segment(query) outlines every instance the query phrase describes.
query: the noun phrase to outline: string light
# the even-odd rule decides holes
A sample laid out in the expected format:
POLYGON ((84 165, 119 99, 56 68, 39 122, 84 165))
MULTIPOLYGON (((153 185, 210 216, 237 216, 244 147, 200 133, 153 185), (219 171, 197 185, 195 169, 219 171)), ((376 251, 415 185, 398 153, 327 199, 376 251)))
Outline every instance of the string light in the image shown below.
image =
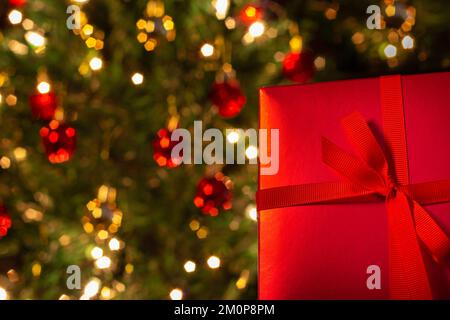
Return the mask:
POLYGON ((220 267, 221 262, 219 258, 216 256, 210 256, 207 261, 208 266, 212 269, 216 269, 220 267))
POLYGON ((414 46, 414 39, 410 36, 408 35, 403 38, 401 44, 402 42, 402 47, 405 49, 412 49, 414 46))
POLYGON ((102 249, 98 247, 94 247, 91 251, 90 253, 92 258, 97 260, 98 259, 102 257, 103 255, 103 251, 102 249))
POLYGON ((251 146, 248 147, 245 152, 247 158, 249 159, 253 159, 257 158, 258 152, 257 148, 256 147, 251 145, 251 146))
POLYGON ((227 141, 230 143, 234 144, 238 142, 239 140, 239 135, 237 131, 232 131, 227 134, 227 141))
POLYGON ((103 61, 99 58, 97 57, 95 57, 91 59, 89 63, 90 68, 94 71, 97 71, 101 69, 103 65, 103 61))
POLYGON ((2 287, 0 287, 0 300, 6 300, 8 299, 8 295, 6 290, 2 287))
POLYGON ((45 37, 42 35, 36 32, 32 31, 28 31, 25 35, 25 38, 32 46, 37 47, 41 47, 45 45, 46 41, 45 37))
POLYGON ((5 101, 7 105, 11 106, 15 106, 17 103, 17 97, 15 95, 11 94, 10 94, 6 97, 5 101))
POLYGON ((216 11, 216 15, 217 19, 221 20, 225 19, 226 16, 229 9, 230 4, 230 0, 215 0, 214 2, 213 0, 213 5, 216 11))
POLYGON ((388 5, 385 10, 387 16, 390 17, 394 16, 396 12, 396 9, 394 5, 388 5))
POLYGON ((384 50, 384 54, 385 54, 387 58, 392 58, 396 56, 397 52, 397 48, 393 45, 390 44, 386 46, 384 50))
POLYGON ((227 28, 228 29, 234 29, 236 26, 236 20, 232 17, 228 17, 225 21, 225 25, 227 28))
POLYGON ((109 247, 111 251, 116 251, 120 249, 120 243, 116 238, 112 238, 109 242, 109 247))
POLYGON ((188 261, 184 264, 184 268, 187 273, 191 273, 195 271, 196 269, 196 264, 192 261, 188 261))
POLYGON ((96 295, 99 291, 101 283, 101 281, 97 278, 93 278, 87 283, 84 289, 84 292, 81 298, 79 298, 83 300, 86 299, 90 299, 96 295))
POLYGON ((246 212, 248 217, 249 218, 254 221, 257 221, 257 210, 255 206, 254 205, 250 205, 246 208, 246 212))
POLYGON ((37 89, 39 93, 44 94, 45 94, 50 92, 51 86, 48 82, 42 81, 37 85, 37 89))
POLYGON ((0 167, 5 170, 9 168, 10 168, 11 162, 10 158, 9 158, 5 156, 4 156, 0 158, 0 167))
POLYGON ((8 18, 11 24, 15 25, 21 23, 23 18, 23 16, 21 12, 17 10, 13 10, 8 14, 8 18))
POLYGON ((144 76, 140 73, 134 73, 131 79, 134 85, 140 85, 142 84, 144 80, 144 76))
POLYGON ((251 24, 248 31, 251 36, 255 38, 262 36, 265 30, 265 27, 263 23, 259 21, 257 21, 251 24))
POLYGON ((111 259, 109 257, 105 256, 104 256, 96 260, 95 264, 98 269, 106 269, 110 267, 111 265, 111 259))
POLYGON ((181 289, 177 288, 176 288, 172 290, 169 295, 172 301, 173 300, 182 300, 183 298, 183 291, 181 289))
POLYGON ((289 43, 291 51, 294 52, 301 52, 303 45, 303 40, 301 36, 297 35, 291 39, 289 43))
POLYGON ((14 154, 15 160, 19 162, 25 160, 27 156, 27 150, 21 147, 16 147, 13 152, 14 154))
POLYGON ((214 46, 208 43, 204 43, 206 44, 203 44, 200 50, 202 55, 205 57, 211 57, 214 53, 214 46))

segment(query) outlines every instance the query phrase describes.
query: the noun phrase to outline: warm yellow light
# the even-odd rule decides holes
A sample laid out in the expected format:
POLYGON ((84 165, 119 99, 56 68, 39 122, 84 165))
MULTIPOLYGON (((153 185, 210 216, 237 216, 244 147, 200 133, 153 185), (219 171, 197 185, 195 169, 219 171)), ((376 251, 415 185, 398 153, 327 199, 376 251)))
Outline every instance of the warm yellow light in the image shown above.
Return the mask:
POLYGON ((144 76, 140 73, 134 73, 131 79, 134 85, 140 85, 142 84, 144 80, 144 76))
POLYGON ((236 131, 232 131, 227 134, 227 141, 230 143, 234 144, 238 142, 239 140, 239 133, 236 131))
POLYGON ((265 27, 263 23, 259 21, 253 22, 250 26, 248 31, 251 36, 255 38, 258 37, 262 36, 265 30, 265 27))
POLYGON ((411 36, 407 35, 402 40, 402 45, 404 49, 412 49, 414 46, 414 40, 411 36))
POLYGON ((145 28, 147 23, 144 19, 139 19, 141 20, 138 20, 136 24, 137 28, 141 30, 145 28))
POLYGON ((134 266, 132 264, 128 263, 125 267, 125 270, 127 274, 132 274, 134 271, 134 266))
POLYGON ((200 50, 202 55, 205 57, 211 57, 214 53, 214 46, 208 43, 204 43, 206 44, 203 44, 200 50))
POLYGON ((208 229, 205 227, 201 227, 197 232, 196 234, 199 239, 205 239, 208 235, 208 229))
POLYGON ((17 97, 15 95, 11 94, 10 94, 6 97, 5 101, 7 105, 11 106, 15 106, 17 103, 17 97))
POLYGON ((27 150, 21 147, 17 147, 16 149, 15 147, 13 154, 14 152, 14 158, 15 156, 16 160, 20 162, 21 161, 25 160, 27 156, 27 150))
POLYGON ((166 30, 169 31, 174 29, 174 23, 171 19, 167 19, 167 20, 163 22, 163 25, 166 30))
POLYGON ((174 289, 170 292, 170 296, 171 300, 182 300, 183 298, 183 291, 180 289, 176 288, 174 289))
POLYGON ((253 159, 257 158, 258 154, 258 151, 256 147, 254 146, 250 146, 246 149, 245 153, 247 158, 249 159, 253 159))
POLYGON ((45 45, 46 41, 45 37, 38 33, 33 31, 29 31, 25 34, 25 38, 31 45, 36 47, 40 47, 45 45))
POLYGON ((103 300, 104 299, 110 299, 112 296, 112 290, 108 287, 103 287, 100 294, 103 300))
POLYGON ((32 265, 32 273, 34 277, 39 277, 41 273, 42 269, 42 267, 40 263, 37 262, 32 265))
POLYGON ((103 255, 103 251, 102 249, 98 247, 94 247, 91 251, 90 253, 92 258, 96 260, 102 257, 103 255))
POLYGON ((89 36, 93 34, 94 29, 92 25, 88 24, 86 24, 82 29, 82 31, 85 35, 89 36))
POLYGON ((248 218, 249 218, 254 221, 257 221, 257 210, 255 206, 253 205, 249 205, 246 210, 248 218))
POLYGON ((187 273, 191 273, 195 271, 196 269, 196 264, 192 261, 188 261, 184 264, 184 268, 187 273))
POLYGON ((25 19, 24 21, 23 19, 22 25, 24 29, 28 31, 29 30, 33 29, 34 25, 34 22, 33 21, 29 19, 25 19))
POLYGON ((385 11, 387 15, 387 16, 391 17, 395 15, 396 11, 396 9, 394 5, 388 5, 385 10, 385 11))
POLYGON ((103 65, 103 61, 99 58, 97 57, 95 57, 91 59, 89 63, 90 68, 94 71, 97 71, 101 69, 103 65))
POLYGON ((145 43, 147 41, 148 37, 146 33, 144 32, 140 32, 137 36, 137 38, 138 42, 143 43, 145 43))
POLYGON ((4 288, 0 287, 0 300, 6 300, 8 299, 8 295, 6 290, 4 288))
POLYGON ((89 299, 95 296, 98 292, 100 288, 101 282, 98 278, 92 278, 87 284, 84 289, 84 293, 83 296, 88 299, 89 299))
POLYGON ((41 221, 43 217, 43 213, 42 212, 32 208, 29 208, 25 210, 24 215, 27 221, 41 221))
POLYGON ((5 156, 4 156, 0 158, 0 166, 1 168, 6 170, 6 169, 10 168, 11 162, 10 158, 9 158, 5 156))
POLYGON ((397 54, 397 48, 393 45, 390 44, 385 47, 384 52, 387 58, 392 58, 396 56, 397 54))
POLYGON ((244 270, 241 274, 239 279, 236 281, 236 285, 237 289, 241 290, 245 288, 247 285, 248 279, 250 274, 249 270, 244 270))
POLYGON ((91 37, 89 37, 85 42, 87 47, 89 48, 93 48, 95 47, 97 42, 95 38, 91 37))
POLYGON ((111 265, 111 259, 109 257, 105 256, 104 256, 100 258, 95 262, 96 267, 99 269, 106 269, 110 267, 111 265))
POLYGON ((116 251, 120 249, 120 244, 119 240, 115 239, 117 238, 112 238, 109 242, 109 247, 111 251, 116 251))
POLYGON ((192 220, 189 225, 190 229, 193 231, 197 231, 200 227, 200 223, 196 220, 192 220))
POLYGON ((230 17, 228 17, 225 21, 225 25, 227 28, 228 29, 234 29, 236 26, 236 20, 234 18, 230 17))
POLYGON ((39 93, 44 94, 45 94, 50 92, 51 86, 48 82, 42 81, 37 85, 37 89, 39 93))
POLYGON ((64 294, 63 294, 57 299, 60 300, 70 300, 70 297, 68 295, 64 294))
POLYGON ((94 231, 94 227, 91 223, 87 222, 89 223, 85 223, 83 226, 84 229, 87 234, 88 232, 88 234, 93 232, 94 231))
POLYGON ((104 240, 108 238, 109 234, 106 230, 100 230, 97 235, 100 240, 104 240))
POLYGON ((317 70, 322 70, 324 69, 326 65, 326 61, 324 57, 320 56, 318 56, 314 61, 314 65, 317 70))
POLYGON ((21 12, 17 10, 13 9, 8 15, 8 18, 11 24, 15 25, 21 23, 23 18, 23 16, 21 12))
POLYGON ((297 35, 298 36, 294 36, 290 41, 289 44, 292 52, 301 52, 303 44, 303 42, 302 37, 297 35))
POLYGON ((208 266, 212 269, 216 269, 220 267, 221 262, 219 258, 216 256, 210 256, 207 261, 208 266))

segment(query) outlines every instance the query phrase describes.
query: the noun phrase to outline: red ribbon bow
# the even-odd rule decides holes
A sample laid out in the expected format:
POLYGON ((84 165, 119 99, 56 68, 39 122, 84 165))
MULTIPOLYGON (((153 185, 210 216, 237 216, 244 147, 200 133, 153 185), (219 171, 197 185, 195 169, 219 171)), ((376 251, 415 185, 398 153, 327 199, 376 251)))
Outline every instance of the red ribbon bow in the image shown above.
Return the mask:
POLYGON ((450 256, 450 240, 447 236, 422 206, 426 204, 450 202, 450 180, 413 184, 409 183, 408 163, 400 76, 381 77, 381 98, 386 146, 392 158, 388 158, 373 134, 367 123, 359 113, 354 113, 343 119, 342 124, 346 134, 359 156, 355 156, 342 149, 327 139, 322 137, 322 160, 349 182, 330 182, 272 188, 258 191, 258 210, 297 205, 307 205, 334 202, 350 202, 357 198, 361 200, 370 200, 380 196, 385 199, 388 215, 390 296, 394 299, 432 299, 432 294, 420 246, 421 242, 436 261, 443 262, 450 256))

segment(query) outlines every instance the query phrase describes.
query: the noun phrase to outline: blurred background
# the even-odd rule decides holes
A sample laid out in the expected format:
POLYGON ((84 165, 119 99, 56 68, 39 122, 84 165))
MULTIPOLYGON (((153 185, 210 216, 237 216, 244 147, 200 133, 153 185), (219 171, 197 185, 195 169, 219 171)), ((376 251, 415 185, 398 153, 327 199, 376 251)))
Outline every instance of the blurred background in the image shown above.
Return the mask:
MULTIPOLYGON (((432 72, 450 69, 450 3, 446 1, 401 1, 243 0, 71 0, 0 0, 0 299, 251 299, 257 297, 257 215, 255 204, 257 165, 181 165, 169 156, 174 144, 169 140, 175 127, 193 130, 193 120, 202 120, 204 129, 258 128, 258 88, 262 86, 335 80, 398 73, 432 72), (80 290, 70 290, 67 286, 67 268, 76 264, 81 270, 80 290), (368 29, 366 9, 375 4, 380 10, 379 29, 368 29)), ((237 130, 225 136, 229 144, 237 143, 243 137, 237 130)), ((256 146, 248 145, 245 152, 248 160, 257 157, 256 146)))

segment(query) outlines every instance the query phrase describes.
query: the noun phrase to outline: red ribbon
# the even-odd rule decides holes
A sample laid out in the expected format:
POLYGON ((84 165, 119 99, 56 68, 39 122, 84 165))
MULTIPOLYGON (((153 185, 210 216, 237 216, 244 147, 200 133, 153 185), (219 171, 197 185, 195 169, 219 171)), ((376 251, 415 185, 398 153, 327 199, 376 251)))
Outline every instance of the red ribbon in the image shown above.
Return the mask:
POLYGON ((413 184, 409 184, 409 174, 403 102, 400 76, 388 76, 380 78, 382 116, 386 147, 385 153, 360 113, 353 113, 342 120, 342 127, 359 157, 347 152, 326 138, 322 138, 322 158, 324 163, 339 173, 346 181, 287 186, 260 190, 257 195, 258 210, 263 210, 291 206, 331 203, 350 203, 358 201, 374 201, 381 198, 385 199, 388 216, 390 295, 392 299, 431 299, 432 295, 420 245, 422 243, 434 260, 441 263, 446 261, 450 255, 450 239, 421 205, 450 202, 450 180, 413 184))

